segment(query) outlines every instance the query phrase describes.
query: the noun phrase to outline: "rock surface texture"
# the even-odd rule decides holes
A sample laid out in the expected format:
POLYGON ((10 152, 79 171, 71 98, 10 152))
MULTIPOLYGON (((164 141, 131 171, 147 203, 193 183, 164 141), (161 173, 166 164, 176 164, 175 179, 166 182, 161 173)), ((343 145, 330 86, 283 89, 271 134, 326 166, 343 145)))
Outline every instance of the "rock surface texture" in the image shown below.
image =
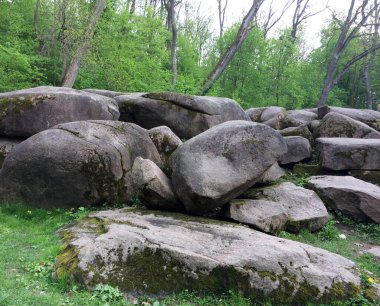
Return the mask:
POLYGON ((244 121, 231 121, 216 126, 184 143, 175 152, 172 159, 172 180, 175 191, 188 212, 199 214, 223 205, 240 194, 259 181, 261 175, 279 159, 286 151, 286 144, 282 136, 275 130, 263 124, 244 121))
POLYGON ((343 138, 317 138, 316 140, 317 148, 321 161, 323 167, 330 170, 380 170, 380 139, 365 139, 343 138))
POLYGON ((286 182, 279 185, 250 190, 241 197, 248 197, 251 199, 237 199, 230 202, 225 209, 225 213, 227 217, 239 222, 251 225, 260 230, 270 233, 277 233, 283 230, 297 232, 302 229, 306 229, 310 231, 315 231, 321 228, 328 221, 328 213, 322 201, 314 191, 299 187, 290 182, 286 182))
POLYGON ((14 138, 0 137, 0 170, 6 156, 10 153, 13 148, 24 140, 26 140, 22 138, 14 138))
POLYGON ((267 235, 245 227, 201 218, 193 218, 185 215, 123 209, 123 210, 98 212, 61 230, 64 239, 65 247, 57 258, 56 275, 68 274, 92 289, 98 283, 106 283, 115 286, 128 293, 158 295, 181 291, 185 289, 211 293, 222 293, 232 289, 256 300, 265 300, 269 298, 276 303, 289 303, 293 305, 302 305, 312 301, 327 302, 338 299, 345 300, 358 294, 360 286, 360 274, 353 262, 342 257, 311 246, 267 235))
POLYGON ((5 93, 0 93, 0 135, 27 137, 54 126, 61 123, 85 120, 118 120, 119 116, 118 106, 115 100, 104 96, 83 92, 69 88, 45 86, 5 93))
POLYGON ((359 121, 353 119, 349 117, 335 112, 331 112, 326 115, 321 121, 321 123, 315 132, 315 137, 338 137, 355 138, 380 139, 380 132, 359 121))
POLYGON ((151 209, 155 209, 177 211, 183 210, 183 208, 177 201, 172 188, 170 180, 167 177, 155 163, 150 160, 137 157, 134 162, 132 170, 132 177, 138 198, 142 204, 151 209))
POLYGON ((338 210, 347 215, 352 217, 357 220, 364 221, 368 221, 370 220, 377 223, 380 223, 380 187, 349 176, 313 176, 308 181, 308 186, 312 189, 316 191, 321 198, 330 208, 338 210))
POLYGON ((238 103, 233 100, 226 98, 196 96, 174 93, 165 92, 163 93, 150 93, 146 94, 140 93, 119 96, 115 98, 118 101, 121 114, 120 120, 124 121, 133 122, 145 128, 149 129, 160 126, 168 126, 179 138, 190 138, 199 134, 214 126, 227 121, 236 120, 251 120, 238 103))
POLYGON ((131 169, 135 158, 139 156, 150 159, 159 165, 161 162, 159 155, 146 130, 133 124, 114 121, 82 121, 57 125, 53 128, 39 133, 29 138, 15 147, 6 158, 0 173, 0 199, 14 203, 21 202, 40 207, 78 207, 88 205, 96 205, 106 203, 124 203, 133 198, 134 192, 131 177, 131 169))
POLYGON ((283 138, 285 139, 287 146, 287 152, 280 158, 279 163, 283 165, 300 162, 311 157, 311 147, 310 143, 306 138, 299 136, 288 136, 283 138))

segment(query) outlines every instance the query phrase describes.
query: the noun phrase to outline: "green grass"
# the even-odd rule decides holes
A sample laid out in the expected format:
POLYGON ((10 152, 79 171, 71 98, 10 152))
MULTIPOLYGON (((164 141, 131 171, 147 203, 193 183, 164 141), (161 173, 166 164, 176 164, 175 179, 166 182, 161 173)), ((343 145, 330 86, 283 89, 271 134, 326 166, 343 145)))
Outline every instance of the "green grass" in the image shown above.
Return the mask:
MULTIPOLYGON (((77 210, 66 210, 58 209, 49 211, 45 210, 27 208, 21 205, 0 205, 0 306, 25 305, 134 305, 131 301, 124 299, 118 289, 106 285, 98 286, 93 292, 89 292, 79 286, 66 280, 54 280, 51 275, 54 269, 54 260, 60 249, 59 237, 55 234, 56 230, 68 223, 87 214, 88 210, 81 208, 77 210)), ((365 269, 371 271, 376 277, 380 277, 380 264, 374 261, 370 255, 356 255, 353 243, 359 241, 371 243, 380 242, 380 226, 362 224, 358 225, 351 224, 350 226, 356 226, 356 232, 343 240, 335 237, 339 232, 331 221, 320 233, 314 234, 303 231, 297 235, 282 233, 283 237, 311 244, 345 256, 354 260, 365 269)), ((186 291, 159 300, 141 297, 136 300, 137 305, 155 306, 174 305, 192 306, 233 305, 239 306, 258 305, 271 305, 263 303, 258 304, 233 292, 227 292, 223 297, 207 296, 200 296, 191 292, 186 291)), ((333 304, 337 306, 360 305, 373 305, 361 296, 354 300, 333 304)), ((353 222, 347 218, 346 223, 353 222)))

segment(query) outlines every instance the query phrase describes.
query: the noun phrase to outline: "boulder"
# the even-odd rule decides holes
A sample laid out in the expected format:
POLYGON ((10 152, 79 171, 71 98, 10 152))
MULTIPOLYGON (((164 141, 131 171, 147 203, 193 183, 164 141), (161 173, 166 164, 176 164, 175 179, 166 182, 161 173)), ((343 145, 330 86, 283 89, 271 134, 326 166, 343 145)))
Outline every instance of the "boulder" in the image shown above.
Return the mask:
POLYGON ((282 124, 282 128, 293 127, 304 125, 309 125, 314 120, 318 119, 318 115, 313 112, 304 110, 290 110, 289 112, 288 110, 286 117, 283 119, 282 124))
POLYGON ((358 170, 352 170, 348 172, 349 175, 359 179, 370 183, 379 185, 380 187, 380 171, 359 170, 358 170))
POLYGON ((4 93, 0 93, 0 135, 9 136, 27 137, 61 123, 85 120, 118 120, 119 116, 119 111, 116 101, 110 98, 80 91, 69 88, 44 86, 28 89, 4 93))
POLYGON ((295 185, 289 182, 285 182, 279 185, 261 188, 255 188, 251 189, 242 196, 251 199, 236 199, 231 201, 225 208, 225 216, 236 221, 250 225, 264 232, 276 234, 283 230, 298 232, 302 229, 306 229, 310 231, 317 231, 328 221, 328 213, 322 201, 315 192, 295 185))
POLYGON ((149 129, 163 125, 169 127, 178 137, 187 139, 193 137, 214 126, 227 121, 236 120, 246 120, 251 121, 239 104, 233 100, 226 98, 196 96, 174 93, 165 92, 163 93, 150 93, 146 94, 140 93, 119 96, 115 98, 119 104, 121 115, 120 120, 124 121, 133 122, 145 128, 149 129))
POLYGON ((169 159, 172 154, 182 143, 181 139, 174 134, 171 129, 165 126, 161 126, 148 130, 148 135, 152 140, 156 147, 159 153, 165 169, 169 169, 169 159))
POLYGON ((317 148, 321 161, 323 167, 330 170, 380 170, 380 139, 367 139, 345 138, 318 138, 316 140, 317 148))
POLYGON ((260 122, 260 118, 262 113, 265 109, 265 107, 261 107, 259 108, 251 108, 245 111, 246 113, 250 118, 253 122, 260 122))
POLYGON ((374 246, 376 247, 372 247, 372 248, 367 250, 366 253, 367 253, 371 254, 374 258, 375 260, 380 261, 380 247, 378 246, 374 246))
POLYGON ((277 162, 276 162, 266 171, 264 173, 260 178, 258 182, 254 185, 267 185, 271 184, 275 182, 282 177, 286 175, 286 172, 279 166, 277 162))
POLYGON ((24 140, 26 140, 23 138, 18 138, 0 137, 0 170, 6 157, 11 151, 13 148, 24 140))
POLYGON ((278 130, 281 128, 281 123, 284 118, 286 115, 286 109, 281 107, 276 107, 272 106, 274 107, 266 107, 262 113, 260 117, 260 122, 278 130))
POLYGON ((359 109, 347 108, 337 107, 325 106, 318 109, 318 116, 320 120, 328 113, 333 112, 341 114, 349 117, 355 120, 362 122, 379 131, 380 129, 380 113, 376 111, 368 109, 359 109))
POLYGON ((313 120, 309 125, 311 132, 313 132, 318 128, 321 123, 321 120, 313 120))
POLYGON ((347 215, 357 220, 364 221, 370 220, 380 224, 380 187, 349 176, 313 176, 308 181, 308 187, 316 191, 321 198, 330 208, 338 210, 347 215))
POLYGON ((309 129, 306 125, 300 125, 302 126, 293 127, 289 127, 279 131, 281 135, 285 136, 283 137, 290 136, 300 136, 306 138, 311 144, 313 141, 313 137, 309 129))
POLYGON ((224 205, 260 180, 261 175, 270 167, 286 152, 286 144, 282 136, 272 128, 262 124, 244 121, 231 121, 216 126, 184 143, 174 153, 172 159, 172 180, 175 192, 186 208, 188 212, 199 214, 224 205))
POLYGON ((287 145, 287 152, 280 158, 279 162, 282 166, 283 165, 300 162, 311 157, 311 146, 309 141, 305 138, 298 136, 287 136, 289 137, 284 137, 285 140, 287 145))
POLYGON ((159 155, 146 130, 134 124, 114 121, 82 121, 62 124, 32 136, 15 147, 6 158, 0 173, 0 201, 13 203, 22 202, 38 207, 73 207, 97 205, 105 203, 125 203, 135 196, 131 175, 132 166, 135 158, 139 156, 150 159, 159 165, 161 162, 159 155))
POLYGON ((369 139, 373 138, 378 139, 380 138, 380 132, 359 121, 353 119, 349 117, 335 112, 330 112, 322 119, 321 123, 315 132, 315 137, 335 137, 358 138, 365 138, 369 139))
POLYGON ((100 89, 82 89, 81 91, 87 92, 104 96, 111 98, 114 98, 118 96, 128 94, 124 92, 117 92, 108 90, 100 89))
POLYGON ((137 157, 134 162, 132 169, 132 177, 134 186, 138 197, 142 204, 151 209, 167 210, 176 211, 183 210, 183 206, 180 205, 176 199, 170 181, 167 177, 155 163, 150 160, 137 157))
POLYGON ((359 294, 360 286, 360 272, 353 262, 340 256, 312 246, 271 236, 240 225, 172 213, 145 211, 133 209, 118 210, 97 212, 60 230, 64 245, 56 261, 56 275, 73 278, 91 289, 100 283, 116 286, 125 293, 133 295, 161 296, 187 290, 209 294, 222 294, 230 290, 238 292, 259 302, 271 301, 275 304, 305 305, 312 302, 329 303, 335 300, 347 300, 359 294))

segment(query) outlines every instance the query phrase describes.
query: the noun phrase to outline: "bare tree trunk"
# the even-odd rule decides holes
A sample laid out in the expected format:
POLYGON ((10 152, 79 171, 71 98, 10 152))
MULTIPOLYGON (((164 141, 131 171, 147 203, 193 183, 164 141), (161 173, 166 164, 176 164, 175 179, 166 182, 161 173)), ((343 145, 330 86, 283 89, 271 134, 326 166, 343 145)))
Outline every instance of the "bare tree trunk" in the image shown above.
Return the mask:
POLYGON ((356 36, 360 29, 366 22, 370 15, 374 11, 375 7, 366 12, 365 9, 368 4, 369 0, 364 0, 356 10, 354 13, 355 0, 351 0, 350 7, 346 18, 344 22, 341 27, 341 32, 339 36, 338 40, 335 46, 327 73, 324 81, 324 85, 318 102, 316 107, 321 107, 325 105, 329 94, 334 85, 336 84, 339 79, 348 69, 353 63, 357 62, 357 58, 361 59, 360 55, 361 56, 364 52, 358 56, 354 57, 351 61, 348 62, 343 70, 343 73, 340 73, 337 78, 334 79, 334 74, 338 65, 340 59, 343 52, 352 39, 356 36), (358 21, 358 17, 362 18, 358 21), (353 29, 350 28, 354 25, 353 29))
POLYGON ((130 9, 130 14, 134 14, 136 9, 136 0, 132 0, 131 2, 130 9))
POLYGON ((223 6, 222 3, 223 0, 217 0, 218 4, 218 8, 219 26, 219 37, 221 38, 223 35, 224 27, 225 15, 228 2, 228 0, 225 0, 225 2, 223 6))
POLYGON ((265 0, 254 0, 254 1, 248 13, 244 18, 234 41, 223 55, 214 69, 208 77, 204 85, 200 95, 205 95, 212 87, 214 83, 215 83, 226 68, 246 38, 248 34, 250 29, 250 25, 252 21, 255 17, 261 5, 265 0))
POLYGON ((93 35, 95 31, 97 22, 101 16, 106 4, 104 0, 97 0, 96 4, 93 11, 92 16, 91 16, 81 44, 78 47, 67 69, 63 78, 61 86, 64 87, 69 87, 71 88, 74 84, 78 74, 81 61, 90 45, 93 35))
POLYGON ((38 36, 38 20, 39 14, 40 0, 36 0, 35 4, 34 13, 34 29, 37 36, 38 36))

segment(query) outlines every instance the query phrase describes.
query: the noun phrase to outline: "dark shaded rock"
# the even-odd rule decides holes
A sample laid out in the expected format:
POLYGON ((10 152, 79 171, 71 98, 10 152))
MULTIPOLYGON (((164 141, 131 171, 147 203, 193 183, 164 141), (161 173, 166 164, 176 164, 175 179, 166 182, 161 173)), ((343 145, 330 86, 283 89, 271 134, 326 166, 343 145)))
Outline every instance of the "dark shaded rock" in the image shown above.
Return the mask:
POLYGON ((341 114, 349 117, 355 120, 360 121, 379 131, 380 129, 380 113, 376 111, 367 109, 357 109, 337 107, 327 106, 325 106, 318 109, 318 115, 319 119, 321 119, 328 113, 333 112, 341 114))
POLYGON ((61 123, 85 120, 118 120, 119 116, 119 112, 117 104, 113 99, 68 88, 46 86, 4 93, 0 93, 0 135, 27 137, 61 123))
POLYGON ((357 220, 366 221, 370 220, 380 224, 380 187, 349 176, 313 176, 308 181, 308 186, 312 189, 316 191, 321 198, 330 208, 338 210, 347 215, 357 220))
POLYGON ((159 153, 165 169, 167 169, 170 167, 169 162, 170 157, 175 150, 182 144, 182 140, 174 134, 171 129, 165 126, 161 126, 148 130, 148 135, 152 140, 156 147, 159 153))
POLYGON ((150 159, 158 164, 162 163, 158 153, 145 129, 133 124, 114 121, 82 121, 57 125, 53 128, 39 133, 29 138, 15 147, 6 158, 0 173, 0 201, 14 203, 21 202, 38 207, 75 207, 97 205, 105 203, 125 203, 135 196, 131 175, 132 166, 135 158, 139 156, 150 159))
POLYGON ((279 163, 282 165, 300 162, 311 157, 311 146, 309 141, 305 138, 298 136, 287 136, 289 137, 284 137, 285 140, 287 145, 287 152, 280 158, 279 163))
POLYGON ((328 170, 327 172, 321 165, 305 164, 299 163, 301 164, 295 164, 293 167, 293 173, 300 176, 306 176, 321 175, 328 174, 328 170))
POLYGON ((380 185, 380 171, 361 170, 352 170, 348 172, 349 174, 350 175, 361 180, 374 184, 380 185))
POLYGON ((132 177, 135 189, 136 189, 137 195, 142 204, 151 209, 167 210, 176 211, 184 210, 183 206, 177 201, 172 188, 170 180, 167 177, 155 163, 150 160, 137 157, 134 162, 132 170, 132 177))
POLYGON ((318 138, 316 140, 317 148, 321 161, 322 166, 327 169, 334 170, 380 170, 380 139, 366 139, 344 138, 318 138))
POLYGON ((279 131, 281 135, 285 136, 283 137, 290 136, 300 136, 307 139, 311 144, 313 141, 313 137, 310 131, 306 125, 300 125, 302 126, 293 127, 289 127, 279 131))
POLYGON ((234 120, 244 120, 251 121, 239 104, 233 100, 226 98, 196 96, 174 93, 165 92, 163 93, 150 93, 146 94, 140 93, 119 96, 115 98, 119 104, 121 115, 120 120, 124 121, 133 122, 145 128, 149 129, 160 126, 168 126, 179 138, 190 138, 203 132, 210 128, 223 122, 234 120))
POLYGON ((326 115, 321 121, 321 123, 315 132, 315 137, 335 137, 358 138, 365 138, 369 139, 373 138, 378 139, 380 138, 380 132, 359 121, 353 119, 349 117, 335 112, 331 112, 326 115))
POLYGON ((225 215, 233 220, 253 226, 262 231, 275 234, 283 230, 298 232, 302 229, 306 229, 310 231, 317 231, 328 221, 328 213, 323 203, 315 192, 295 185, 289 182, 286 182, 279 185, 257 189, 251 189, 248 193, 253 199, 239 199, 233 200, 225 207, 225 215))
POLYGON ((283 119, 282 124, 282 128, 293 127, 305 125, 310 125, 310 123, 314 120, 318 119, 318 115, 313 112, 308 111, 304 110, 290 110, 289 112, 288 110, 286 117, 283 119))
POLYGON ((100 283, 104 283, 119 287, 122 291, 134 295, 143 295, 160 296, 188 290, 209 294, 221 294, 230 289, 260 302, 271 301, 276 304, 304 305, 311 302, 329 303, 334 300, 346 300, 360 293, 360 272, 353 262, 340 256, 312 246, 267 235, 243 226, 217 221, 178 214, 127 209, 97 212, 61 230, 64 246, 56 261, 56 272, 57 276, 68 275, 90 288, 100 283))
POLYGON ((265 107, 261 107, 259 108, 251 108, 245 111, 246 113, 250 118, 253 122, 260 122, 260 118, 262 113, 266 108, 265 107))
POLYGON ((286 145, 284 139, 278 132, 267 126, 262 124, 244 121, 231 121, 219 125, 189 140, 179 147, 174 153, 172 167, 173 171, 172 178, 174 189, 179 198, 185 206, 188 212, 199 214, 223 205, 228 202, 259 181, 262 174, 271 166, 286 152, 286 145))
POLYGON ((11 137, 13 138, 5 137, 0 137, 0 169, 6 157, 11 151, 14 147, 26 139, 24 138, 19 138, 11 137))

